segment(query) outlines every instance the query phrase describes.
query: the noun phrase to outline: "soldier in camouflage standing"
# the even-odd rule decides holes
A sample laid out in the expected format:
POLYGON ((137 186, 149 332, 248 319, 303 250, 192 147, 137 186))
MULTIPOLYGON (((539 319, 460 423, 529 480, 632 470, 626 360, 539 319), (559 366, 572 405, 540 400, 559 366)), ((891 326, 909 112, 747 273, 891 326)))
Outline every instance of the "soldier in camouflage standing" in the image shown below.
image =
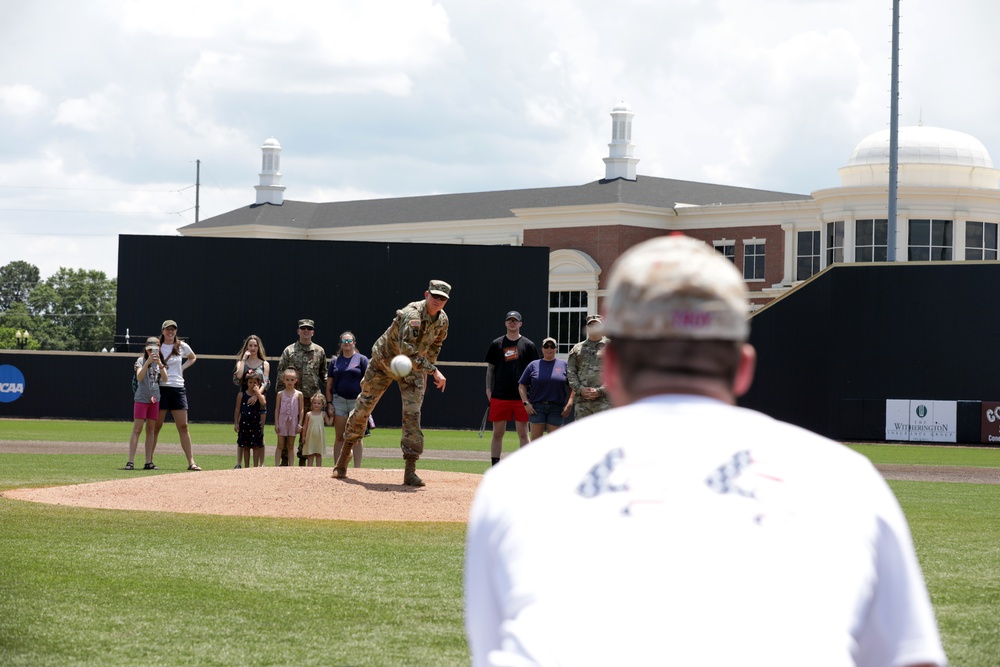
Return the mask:
POLYGON ((342 452, 335 465, 333 478, 346 478, 353 445, 362 438, 372 410, 393 381, 399 384, 402 401, 402 430, 401 447, 405 461, 404 484, 417 487, 426 485, 415 473, 415 463, 424 450, 423 435, 420 426, 420 413, 424 396, 425 376, 432 375, 436 388, 445 391, 446 378, 435 365, 448 332, 449 320, 443 309, 450 296, 451 285, 442 281, 431 280, 422 300, 409 303, 397 312, 393 322, 373 346, 369 364, 361 384, 361 391, 347 421, 342 452), (390 361, 399 354, 409 357, 413 366, 412 372, 404 378, 396 377, 390 370, 390 361))
MULTIPOLYGON (((298 373, 299 379, 295 388, 303 392, 305 406, 309 405, 313 395, 324 392, 327 378, 327 361, 324 348, 312 342, 315 331, 313 319, 301 319, 298 323, 299 340, 285 348, 280 358, 276 377, 281 378, 286 368, 294 368, 298 373)), ((305 459, 301 456, 302 440, 300 435, 298 450, 298 466, 305 466, 305 459)), ((282 465, 287 465, 287 452, 282 452, 282 465)))
POLYGON ((579 419, 607 409, 611 407, 602 381, 602 352, 609 339, 603 335, 603 321, 600 315, 588 315, 586 326, 587 339, 578 343, 571 349, 567 361, 567 379, 576 396, 575 407, 575 419, 579 419))

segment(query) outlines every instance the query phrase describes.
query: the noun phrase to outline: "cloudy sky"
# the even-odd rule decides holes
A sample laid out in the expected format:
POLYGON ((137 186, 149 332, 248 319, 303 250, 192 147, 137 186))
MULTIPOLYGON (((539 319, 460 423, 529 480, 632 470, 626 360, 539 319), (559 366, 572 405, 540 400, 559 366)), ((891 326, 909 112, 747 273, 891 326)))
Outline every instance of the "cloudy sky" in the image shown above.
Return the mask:
MULTIPOLYGON (((194 220, 196 160, 201 160, 201 219, 253 203, 263 141, 272 136, 280 140, 286 199, 322 201, 579 184, 602 177, 610 138, 610 108, 623 99, 635 110, 633 133, 639 174, 803 193, 840 184, 837 172, 861 138, 889 126, 891 0, 438 0, 299 1, 189 0, 155 3, 144 0, 36 0, 4 3, 0 36, 0 266, 16 259, 32 262, 46 278, 61 266, 117 273, 117 234, 173 234, 194 220)), ((969 133, 981 140, 1000 163, 1000 68, 994 44, 1000 9, 996 0, 901 0, 901 123, 940 126, 969 133)))

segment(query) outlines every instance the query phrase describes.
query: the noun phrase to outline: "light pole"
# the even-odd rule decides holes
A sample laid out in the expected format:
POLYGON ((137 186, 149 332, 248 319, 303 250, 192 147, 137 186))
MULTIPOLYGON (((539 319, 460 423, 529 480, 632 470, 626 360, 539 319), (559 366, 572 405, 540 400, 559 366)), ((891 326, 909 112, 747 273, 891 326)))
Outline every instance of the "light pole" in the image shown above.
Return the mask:
POLYGON ((26 330, 22 332, 21 330, 16 330, 15 337, 18 349, 23 350, 28 344, 30 337, 30 333, 26 330))

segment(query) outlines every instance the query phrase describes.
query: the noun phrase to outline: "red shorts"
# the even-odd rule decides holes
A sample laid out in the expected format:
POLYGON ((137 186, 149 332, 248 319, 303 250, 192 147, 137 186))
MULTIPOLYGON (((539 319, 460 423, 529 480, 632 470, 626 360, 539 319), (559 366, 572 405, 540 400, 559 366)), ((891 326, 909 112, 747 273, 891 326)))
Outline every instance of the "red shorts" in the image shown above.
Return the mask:
POLYGON ((490 422, 505 421, 509 421, 512 419, 516 422, 528 422, 529 418, 522 401, 518 400, 512 400, 492 399, 491 397, 488 418, 490 422))
POLYGON ((159 408, 159 402, 153 403, 134 402, 134 409, 133 413, 134 419, 141 420, 149 419, 154 421, 158 420, 159 408))

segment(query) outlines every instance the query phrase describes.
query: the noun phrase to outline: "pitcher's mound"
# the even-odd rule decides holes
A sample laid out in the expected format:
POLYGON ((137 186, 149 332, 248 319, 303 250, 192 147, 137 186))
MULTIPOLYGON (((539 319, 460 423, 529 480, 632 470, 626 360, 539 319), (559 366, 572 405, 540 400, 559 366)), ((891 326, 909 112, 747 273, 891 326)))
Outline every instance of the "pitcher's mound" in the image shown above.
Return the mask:
POLYGON ((427 486, 419 488, 402 485, 403 470, 351 468, 346 479, 332 479, 332 468, 288 467, 267 467, 236 470, 192 472, 141 477, 142 471, 136 471, 137 478, 39 489, 16 489, 3 492, 2 497, 45 503, 108 509, 157 511, 227 515, 367 521, 466 522, 474 493, 482 476, 474 474, 417 470, 427 486))

